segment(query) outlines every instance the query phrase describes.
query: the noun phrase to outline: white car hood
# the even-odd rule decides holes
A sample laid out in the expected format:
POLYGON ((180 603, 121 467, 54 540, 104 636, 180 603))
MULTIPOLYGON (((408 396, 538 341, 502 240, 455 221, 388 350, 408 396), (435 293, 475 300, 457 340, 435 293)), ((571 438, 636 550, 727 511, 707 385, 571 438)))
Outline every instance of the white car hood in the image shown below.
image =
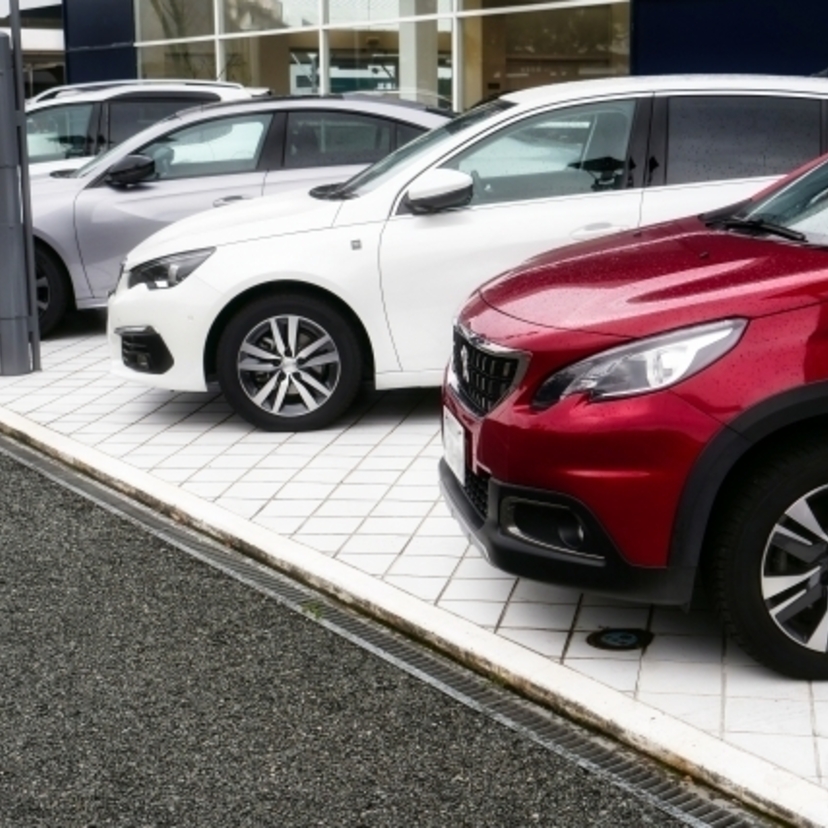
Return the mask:
POLYGON ((209 247, 216 247, 270 237, 323 229, 332 225, 341 206, 342 201, 313 198, 306 190, 294 190, 274 195, 255 198, 205 211, 173 223, 146 239, 129 253, 126 260, 127 267, 168 255, 209 247))

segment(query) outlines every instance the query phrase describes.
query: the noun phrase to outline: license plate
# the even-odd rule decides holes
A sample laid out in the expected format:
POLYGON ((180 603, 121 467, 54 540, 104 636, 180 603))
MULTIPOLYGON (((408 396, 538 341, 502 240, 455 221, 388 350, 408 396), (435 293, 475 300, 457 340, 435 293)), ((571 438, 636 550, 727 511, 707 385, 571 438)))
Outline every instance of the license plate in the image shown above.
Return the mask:
POLYGON ((443 434, 444 456, 447 464, 459 481, 461 485, 465 485, 465 431, 462 425, 450 411, 443 408, 443 434))

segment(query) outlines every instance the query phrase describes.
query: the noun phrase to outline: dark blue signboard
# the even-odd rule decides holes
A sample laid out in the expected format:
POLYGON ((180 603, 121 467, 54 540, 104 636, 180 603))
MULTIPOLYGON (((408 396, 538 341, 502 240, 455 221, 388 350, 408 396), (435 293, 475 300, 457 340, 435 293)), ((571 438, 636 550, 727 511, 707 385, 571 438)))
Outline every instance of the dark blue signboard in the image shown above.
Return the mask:
POLYGON ((67 83, 78 83, 102 80, 137 78, 137 64, 134 44, 135 38, 134 5, 133 0, 64 0, 63 6, 66 53, 67 83))
POLYGON ((631 0, 631 70, 633 74, 721 72, 780 74, 813 74, 828 67, 828 0, 684 0, 631 0))

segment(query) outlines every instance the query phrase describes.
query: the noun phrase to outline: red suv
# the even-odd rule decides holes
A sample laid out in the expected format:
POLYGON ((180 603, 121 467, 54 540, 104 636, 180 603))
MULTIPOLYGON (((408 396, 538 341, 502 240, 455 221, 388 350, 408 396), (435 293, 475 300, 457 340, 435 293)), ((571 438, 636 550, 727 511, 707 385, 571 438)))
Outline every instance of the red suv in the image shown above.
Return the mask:
POLYGON ((828 679, 828 161, 824 160, 741 206, 559 250, 533 259, 482 287, 465 305, 455 326, 453 355, 444 390, 442 488, 452 511, 494 565, 517 575, 657 604, 688 604, 700 569, 730 633, 758 660, 787 676, 828 679))

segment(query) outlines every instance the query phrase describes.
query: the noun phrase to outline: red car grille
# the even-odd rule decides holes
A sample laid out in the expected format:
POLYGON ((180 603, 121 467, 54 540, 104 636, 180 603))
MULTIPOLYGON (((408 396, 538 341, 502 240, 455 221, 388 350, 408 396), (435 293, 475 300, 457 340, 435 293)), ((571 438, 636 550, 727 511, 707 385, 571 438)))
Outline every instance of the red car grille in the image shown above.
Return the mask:
POLYGON ((490 349, 464 333, 462 329, 455 328, 452 362, 458 390, 463 400, 474 413, 482 416, 488 414, 506 395, 514 385, 520 364, 520 359, 517 353, 490 349))

